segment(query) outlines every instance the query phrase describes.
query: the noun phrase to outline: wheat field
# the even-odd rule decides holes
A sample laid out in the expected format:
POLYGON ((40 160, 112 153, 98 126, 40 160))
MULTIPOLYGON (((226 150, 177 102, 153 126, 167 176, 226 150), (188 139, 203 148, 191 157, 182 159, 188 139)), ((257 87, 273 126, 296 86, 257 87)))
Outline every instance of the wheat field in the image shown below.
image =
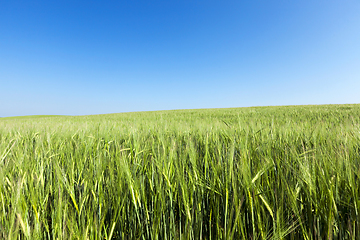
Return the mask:
POLYGON ((340 105, 289 106, 160 111, 81 116, 41 116, 0 118, 0 239, 255 239, 357 239, 360 235, 360 104, 340 105))

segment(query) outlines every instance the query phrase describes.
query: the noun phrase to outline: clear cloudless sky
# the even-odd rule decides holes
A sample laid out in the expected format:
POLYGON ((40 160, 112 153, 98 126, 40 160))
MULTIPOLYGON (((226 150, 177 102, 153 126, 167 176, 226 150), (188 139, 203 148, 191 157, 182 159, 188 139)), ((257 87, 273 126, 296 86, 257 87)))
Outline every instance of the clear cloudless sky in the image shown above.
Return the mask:
POLYGON ((76 115, 171 109, 217 108, 277 105, 316 104, 360 103, 360 0, 217 0, 118 0, 100 1, 56 0, 33 1, 3 0, 0 4, 0 117, 24 115, 53 114, 76 115))

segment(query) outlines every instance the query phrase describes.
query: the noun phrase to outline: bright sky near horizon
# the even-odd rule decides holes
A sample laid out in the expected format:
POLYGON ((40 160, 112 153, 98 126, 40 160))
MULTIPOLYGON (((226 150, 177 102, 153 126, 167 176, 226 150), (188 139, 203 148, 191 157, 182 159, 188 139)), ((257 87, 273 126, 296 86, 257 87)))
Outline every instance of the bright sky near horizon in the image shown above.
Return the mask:
POLYGON ((261 0, 216 1, 212 0, 160 0, 93 1, 62 0, 30 1, 6 0, 0 2, 0 117, 26 115, 49 114, 76 115, 171 109, 241 107, 252 106, 314 104, 360 103, 360 1, 356 0, 261 0))

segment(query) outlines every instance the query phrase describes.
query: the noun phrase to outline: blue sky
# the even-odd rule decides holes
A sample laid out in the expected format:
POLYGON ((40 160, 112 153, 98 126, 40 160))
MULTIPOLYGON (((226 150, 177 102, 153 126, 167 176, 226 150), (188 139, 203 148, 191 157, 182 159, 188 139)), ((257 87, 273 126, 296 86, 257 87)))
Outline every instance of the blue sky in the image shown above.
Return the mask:
POLYGON ((51 114, 76 115, 172 109, 242 107, 251 106, 314 104, 360 103, 360 4, 358 0, 327 1, 294 0, 262 1, 258 0, 218 1, 213 0, 119 1, 51 1, 12 1, 0 1, 0 116, 51 114))

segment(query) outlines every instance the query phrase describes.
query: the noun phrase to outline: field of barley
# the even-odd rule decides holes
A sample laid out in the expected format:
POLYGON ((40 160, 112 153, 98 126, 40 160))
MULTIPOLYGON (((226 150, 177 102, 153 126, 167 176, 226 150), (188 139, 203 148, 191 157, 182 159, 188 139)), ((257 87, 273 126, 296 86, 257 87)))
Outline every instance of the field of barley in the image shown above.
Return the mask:
POLYGON ((0 118, 0 239, 219 239, 360 239, 360 104, 341 105, 293 106, 161 111, 82 116, 43 116, 0 118))

